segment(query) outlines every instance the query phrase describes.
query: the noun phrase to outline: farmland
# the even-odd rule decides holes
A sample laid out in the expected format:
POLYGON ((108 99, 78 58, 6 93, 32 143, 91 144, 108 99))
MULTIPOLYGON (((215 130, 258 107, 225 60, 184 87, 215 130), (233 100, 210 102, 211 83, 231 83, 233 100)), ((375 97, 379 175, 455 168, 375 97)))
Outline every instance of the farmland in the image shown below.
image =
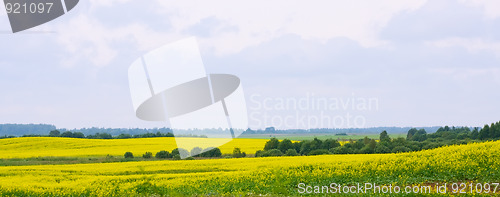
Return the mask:
MULTIPOLYGON (((490 183, 500 181, 500 141, 450 146, 417 152, 395 154, 337 155, 226 159, 141 161, 134 162, 20 166, 0 166, 0 195, 32 196, 38 195, 77 196, 104 196, 117 195, 121 196, 144 195, 252 195, 266 194, 275 195, 299 195, 297 186, 300 182, 309 185, 329 185, 333 182, 350 185, 357 183, 374 182, 378 184, 409 185, 425 185, 457 182, 490 183)), ((108 154, 113 151, 121 154, 126 149, 105 140, 98 148, 86 147, 82 142, 78 147, 88 154, 90 150, 102 149, 107 151, 96 152, 92 154, 108 154)), ((42 144, 57 144, 61 147, 76 147, 76 144, 67 145, 60 141, 50 143, 44 140, 56 140, 60 138, 34 138, 45 142, 38 144, 34 139, 32 151, 36 152, 36 147, 42 144)), ((12 142, 0 145, 7 148, 0 155, 5 158, 10 151, 20 149, 12 142)), ((63 156, 62 151, 53 148, 43 150, 46 154, 63 156)), ((243 150, 251 152, 254 145, 241 143, 237 145, 243 150)), ((127 150, 134 151, 134 146, 126 140, 122 140, 115 144, 128 144, 127 150)), ((23 154, 18 150, 13 157, 28 157, 41 154, 23 154)), ((144 146, 139 152, 149 150, 149 144, 144 146)), ((75 153, 66 153, 70 155, 86 155, 75 153)), ((77 152, 76 148, 66 152, 77 152)), ((98 141, 85 141, 97 144, 98 141)), ((256 148, 262 148, 264 142, 260 145, 256 148)), ((135 148, 142 147, 138 143, 135 148)), ((20 147, 30 147, 26 144, 20 147)), ((154 147, 155 151, 160 147, 154 147)), ((162 148, 167 149, 164 144, 162 148)))
MULTIPOLYGON (((125 152, 129 151, 136 155, 140 155, 148 151, 154 153, 162 150, 166 150, 170 151, 176 147, 175 139, 171 137, 153 138, 116 139, 88 139, 66 138, 42 137, 31 137, 29 138, 22 138, 0 139, 0 159, 19 158, 48 157, 89 157, 122 156, 125 152)), ((242 151, 253 154, 258 150, 262 149, 267 140, 263 139, 236 139, 220 147, 223 154, 232 153, 234 147, 241 148, 242 151)), ((207 138, 184 138, 193 142, 191 144, 197 144, 208 143, 205 141, 216 141, 219 139, 207 138)))

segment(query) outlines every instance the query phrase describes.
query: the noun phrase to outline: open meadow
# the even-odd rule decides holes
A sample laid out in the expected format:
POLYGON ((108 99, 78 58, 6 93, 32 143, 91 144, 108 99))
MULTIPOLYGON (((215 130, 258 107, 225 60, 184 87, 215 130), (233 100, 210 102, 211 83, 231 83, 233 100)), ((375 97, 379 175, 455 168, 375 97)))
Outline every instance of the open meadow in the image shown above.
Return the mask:
MULTIPOLYGON (((435 193, 435 185, 448 183, 447 195, 452 194, 452 183, 462 183, 471 184, 498 183, 500 179, 500 141, 457 145, 416 152, 393 154, 366 154, 252 158, 189 160, 166 160, 54 165, 0 166, 0 196, 36 196, 40 195, 61 196, 127 196, 142 195, 146 196, 163 195, 176 196, 185 195, 244 196, 273 195, 283 196, 299 195, 303 192, 316 190, 304 190, 306 186, 329 186, 333 183, 352 186, 358 183, 376 183, 382 185, 392 185, 417 187, 421 189, 428 186, 435 193)), ((118 140, 88 140, 57 138, 20 138, 0 140, 1 148, 0 157, 7 158, 41 156, 75 156, 115 154, 120 156, 125 151, 136 151, 141 152, 168 149, 168 144, 156 147, 150 143, 156 140, 167 142, 171 139, 146 139, 140 144, 142 139, 118 140)), ((250 152, 263 147, 265 141, 239 139, 234 142, 243 150, 250 152)), ((484 186, 482 193, 487 195, 492 195, 494 185, 490 185, 486 194, 484 186)), ((500 194, 500 188, 496 188, 496 195, 500 194)), ((225 152, 230 149, 220 148, 225 152)))
MULTIPOLYGON (((24 158, 45 157, 95 157, 118 156, 123 156, 125 152, 131 152, 135 155, 139 156, 147 152, 155 153, 162 150, 170 151, 176 148, 175 138, 171 137, 145 138, 117 139, 90 139, 68 138, 42 137, 24 137, 22 138, 16 138, 0 139, 0 159, 24 158)), ((236 146, 243 151, 252 154, 263 148, 267 140, 263 139, 235 139, 224 145, 219 147, 223 154, 230 154, 236 146)), ((196 145, 219 140, 212 138, 181 138, 183 139, 190 140, 192 144, 196 145)))

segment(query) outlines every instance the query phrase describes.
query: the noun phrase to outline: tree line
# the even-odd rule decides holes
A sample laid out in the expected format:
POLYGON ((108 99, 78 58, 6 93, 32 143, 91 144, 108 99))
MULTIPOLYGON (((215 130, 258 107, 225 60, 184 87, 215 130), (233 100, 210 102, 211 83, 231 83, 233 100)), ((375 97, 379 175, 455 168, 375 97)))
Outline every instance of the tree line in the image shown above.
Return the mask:
POLYGON ((24 134, 28 133, 31 134, 44 134, 52 130, 54 130, 57 128, 53 125, 45 124, 0 124, 0 135, 2 135, 2 138, 10 138, 24 134))
MULTIPOLYGON (((359 128, 322 128, 300 129, 277 129, 274 127, 268 127, 264 129, 253 130, 249 128, 242 135, 249 134, 302 134, 306 133, 331 134, 352 133, 359 134, 374 134, 378 131, 386 130, 389 134, 399 133, 403 133, 412 128, 410 127, 381 127, 359 128)), ((427 131, 434 132, 440 127, 438 125, 433 127, 419 127, 419 129, 426 129, 427 131)))
POLYGON ((350 140, 342 146, 339 141, 332 139, 321 140, 315 137, 313 140, 308 140, 293 142, 289 139, 285 139, 281 141, 275 138, 271 138, 265 145, 263 150, 260 150, 255 153, 255 157, 282 156, 314 155, 333 154, 361 154, 384 153, 396 153, 418 151, 436 148, 449 145, 462 144, 492 140, 500 140, 500 122, 489 125, 485 125, 482 129, 478 128, 458 127, 440 127, 435 133, 427 134, 426 130, 413 128, 407 131, 407 138, 401 137, 392 139, 385 130, 381 132, 378 139, 371 139, 367 137, 357 140, 350 140))
MULTIPOLYGON (((124 134, 124 133, 114 136, 108 133, 98 133, 87 135, 81 132, 76 132, 66 131, 62 132, 58 130, 51 130, 48 135, 24 135, 20 137, 57 137, 76 138, 99 139, 117 139, 140 138, 144 138, 167 137, 174 137, 174 134, 170 132, 166 133, 159 132, 153 133, 136 134, 134 135, 128 134, 124 134)), ((203 135, 199 135, 187 134, 185 135, 176 135, 176 137, 190 137, 203 138, 207 138, 207 136, 203 135)), ((15 136, 3 136, 5 137, 0 137, 1 138, 15 138, 15 136)))
MULTIPOLYGON (((122 134, 115 136, 110 135, 112 134, 106 133, 97 133, 89 135, 85 135, 84 133, 80 132, 76 132, 66 131, 62 132, 58 130, 51 130, 48 135, 24 135, 21 137, 56 137, 77 138, 98 139, 117 139, 138 138, 143 138, 164 137, 174 137, 174 134, 170 133, 163 133, 159 132, 155 133, 148 133, 132 135, 128 134, 122 134)), ((199 137, 197 136, 190 136, 193 137, 199 137)))
MULTIPOLYGON (((171 151, 162 150, 156 153, 154 157, 157 159, 172 159, 177 160, 183 157, 187 159, 193 159, 197 157, 206 158, 219 158, 223 156, 234 158, 239 158, 246 157, 246 153, 242 152, 240 148, 234 148, 233 153, 229 155, 223 155, 220 149, 216 147, 211 147, 204 149, 198 147, 194 147, 191 151, 181 148, 176 148, 171 151)), ((153 152, 145 152, 141 157, 145 159, 149 159, 153 158, 153 152)), ((123 156, 127 159, 133 159, 134 157, 133 152, 126 152, 123 156)))

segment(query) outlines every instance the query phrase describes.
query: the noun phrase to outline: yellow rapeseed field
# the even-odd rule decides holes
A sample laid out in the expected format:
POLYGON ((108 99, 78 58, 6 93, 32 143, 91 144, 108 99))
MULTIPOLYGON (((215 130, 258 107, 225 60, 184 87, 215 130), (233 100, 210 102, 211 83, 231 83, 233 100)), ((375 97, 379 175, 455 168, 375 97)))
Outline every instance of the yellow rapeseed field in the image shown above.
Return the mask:
POLYGON ((413 184, 422 185, 436 183, 448 183, 460 181, 481 182, 498 182, 500 175, 500 141, 444 147, 425 151, 399 154, 335 155, 255 158, 166 161, 149 161, 114 163, 25 166, 12 166, 0 167, 0 195, 104 196, 165 195, 175 196, 182 195, 258 195, 262 194, 281 195, 297 195, 297 184, 302 183, 316 185, 328 185, 332 183, 351 184, 369 182, 380 184, 413 184))
MULTIPOLYGON (((25 137, 21 138, 0 139, 0 158, 20 158, 43 157, 69 157, 92 156, 104 156, 108 155, 117 156, 123 156, 125 152, 129 151, 136 155, 141 155, 147 152, 155 153, 161 150, 165 150, 170 151, 177 147, 175 139, 171 137, 153 138, 114 139, 88 139, 66 138, 42 137, 25 137)), ((235 139, 220 147, 222 154, 230 154, 236 146, 248 154, 253 154, 258 150, 262 150, 267 140, 263 139, 235 139)), ((208 138, 184 138, 182 139, 190 140, 192 144, 202 144, 208 141, 217 141, 220 139, 208 138)))

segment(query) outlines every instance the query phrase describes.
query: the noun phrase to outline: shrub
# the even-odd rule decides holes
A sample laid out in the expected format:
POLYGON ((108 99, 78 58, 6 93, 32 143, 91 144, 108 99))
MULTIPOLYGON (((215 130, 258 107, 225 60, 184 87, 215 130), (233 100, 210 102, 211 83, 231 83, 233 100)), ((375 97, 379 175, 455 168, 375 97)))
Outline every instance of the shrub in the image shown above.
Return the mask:
POLYGON ((371 148, 367 145, 368 146, 366 146, 359 150, 359 153, 362 154, 371 154, 373 153, 373 149, 371 148))
POLYGON ((222 155, 222 154, 219 148, 205 148, 207 149, 203 150, 204 151, 201 155, 201 157, 221 157, 222 155))
POLYGON ((177 149, 172 150, 172 155, 180 155, 178 156, 183 157, 185 158, 190 156, 189 150, 188 152, 186 149, 179 148, 175 148, 177 149))
POLYGON ((283 139, 285 140, 282 140, 279 144, 277 148, 278 149, 283 152, 285 152, 289 149, 293 148, 294 146, 291 140, 287 139, 283 139))
POLYGON ((75 138, 85 138, 85 135, 83 133, 79 132, 74 132, 72 137, 75 138))
POLYGON ((125 158, 134 158, 133 153, 131 152, 126 152, 124 155, 125 158))
POLYGON ((266 143, 264 149, 265 151, 273 149, 277 149, 279 144, 280 144, 279 140, 273 137, 274 138, 272 138, 268 141, 266 143))
POLYGON ((238 158, 245 157, 246 155, 246 153, 245 152, 241 152, 240 148, 234 148, 232 156, 234 158, 238 158))
POLYGON ((73 137, 73 133, 68 131, 65 132, 63 132, 63 133, 59 135, 62 137, 69 137, 69 138, 73 137))
POLYGON ((430 143, 426 145, 424 145, 423 149, 427 150, 428 149, 432 149, 437 148, 442 146, 442 144, 436 143, 430 143))
POLYGON ((324 149, 328 150, 332 148, 340 147, 341 145, 337 140, 333 139, 325 139, 327 140, 323 141, 322 145, 321 145, 323 150, 324 149))
POLYGON ((284 154, 278 149, 272 149, 266 152, 268 153, 263 155, 274 156, 281 156, 284 154))
POLYGON ((387 146, 383 145, 380 145, 378 143, 375 149, 375 153, 391 153, 391 151, 387 146))
POLYGON ((146 159, 152 158, 152 153, 150 152, 146 152, 145 155, 144 153, 142 157, 146 159))
POLYGON ((263 157, 264 153, 268 151, 259 150, 257 152, 256 150, 255 157, 263 157))
POLYGON ((392 151, 394 153, 409 152, 411 151, 411 149, 407 147, 403 146, 399 146, 395 147, 392 151))
POLYGON ((155 155, 156 158, 161 159, 170 158, 173 156, 167 151, 164 150, 157 152, 155 155))
POLYGON ((324 149, 317 149, 312 151, 307 155, 321 155, 330 154, 330 152, 328 150, 324 149))
POLYGON ((330 152, 334 154, 350 154, 352 153, 352 149, 348 148, 348 146, 344 146, 346 145, 330 149, 330 152))
POLYGON ((49 132, 49 136, 52 137, 59 137, 60 135, 60 131, 58 130, 53 130, 49 132))
POLYGON ((298 154, 296 150, 294 149, 288 149, 285 154, 287 156, 298 156, 298 154))

